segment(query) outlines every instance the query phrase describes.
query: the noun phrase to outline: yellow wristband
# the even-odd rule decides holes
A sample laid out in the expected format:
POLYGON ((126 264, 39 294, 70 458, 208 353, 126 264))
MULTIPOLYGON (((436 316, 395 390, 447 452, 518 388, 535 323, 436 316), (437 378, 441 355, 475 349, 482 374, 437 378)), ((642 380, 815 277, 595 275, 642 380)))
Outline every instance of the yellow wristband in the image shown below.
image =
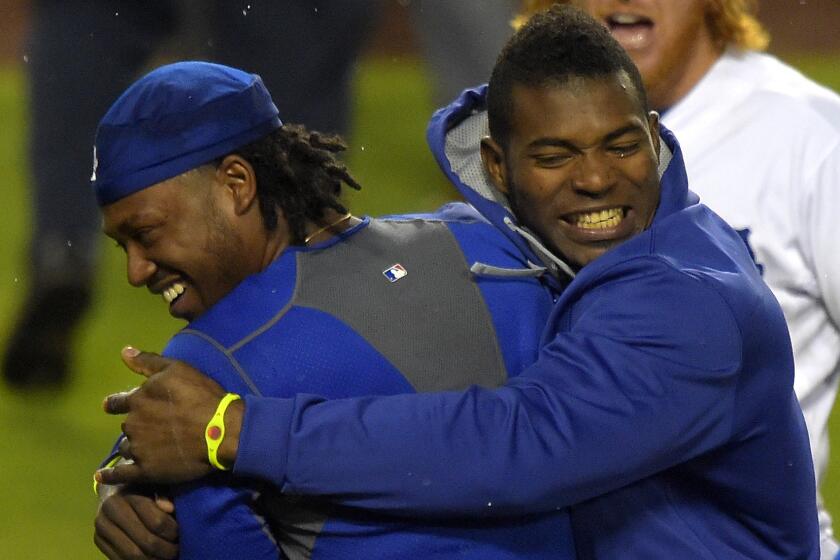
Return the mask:
POLYGON ((214 468, 224 471, 231 469, 222 465, 218 460, 218 450, 224 440, 225 434, 224 414, 231 403, 242 398, 238 395, 233 393, 227 393, 220 401, 213 416, 206 426, 205 433, 205 438, 207 449, 209 462, 214 468))

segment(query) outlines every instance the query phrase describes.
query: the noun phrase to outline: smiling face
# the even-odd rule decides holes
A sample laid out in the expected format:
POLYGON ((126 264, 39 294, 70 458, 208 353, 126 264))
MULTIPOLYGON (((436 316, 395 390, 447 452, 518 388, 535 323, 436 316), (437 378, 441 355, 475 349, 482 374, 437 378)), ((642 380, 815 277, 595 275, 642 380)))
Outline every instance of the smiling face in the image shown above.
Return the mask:
POLYGON ((505 147, 489 138, 482 142, 482 158, 495 185, 509 196, 519 220, 537 234, 551 250, 563 257, 574 268, 582 267, 613 247, 649 227, 659 201, 658 152, 659 146, 657 113, 644 114, 630 79, 623 70, 609 76, 589 78, 573 77, 560 84, 530 87, 516 84, 512 92, 513 107, 510 133, 505 147))
POLYGON ((128 282, 135 287, 147 286, 151 292, 162 296, 173 316, 191 321, 219 300, 247 276, 260 268, 253 257, 249 259, 242 229, 234 224, 230 210, 235 207, 229 193, 218 181, 219 170, 207 165, 139 191, 103 208, 104 231, 126 251, 128 282))
POLYGON ((579 0, 575 2, 609 28, 612 34, 630 55, 642 75, 652 107, 663 110, 681 99, 705 74, 721 54, 722 49, 714 40, 707 19, 710 9, 710 0, 579 0))

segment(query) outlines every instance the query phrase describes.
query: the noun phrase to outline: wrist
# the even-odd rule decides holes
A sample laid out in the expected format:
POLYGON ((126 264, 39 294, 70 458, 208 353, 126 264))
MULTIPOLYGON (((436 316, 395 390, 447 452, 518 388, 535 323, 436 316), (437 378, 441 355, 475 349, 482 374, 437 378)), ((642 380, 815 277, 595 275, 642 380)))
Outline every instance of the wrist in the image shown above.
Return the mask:
POLYGON ((236 460, 237 455, 240 432, 244 416, 245 405, 243 400, 238 400, 231 403, 227 409, 224 416, 225 430, 225 437, 218 451, 218 457, 220 462, 227 467, 232 468, 236 460))

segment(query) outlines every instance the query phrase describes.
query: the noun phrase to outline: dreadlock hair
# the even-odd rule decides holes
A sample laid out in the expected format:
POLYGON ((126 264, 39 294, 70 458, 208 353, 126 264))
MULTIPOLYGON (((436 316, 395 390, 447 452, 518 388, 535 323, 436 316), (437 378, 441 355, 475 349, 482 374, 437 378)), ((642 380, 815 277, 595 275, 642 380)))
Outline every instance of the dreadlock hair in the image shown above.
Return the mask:
POLYGON ((277 226, 279 208, 288 224, 293 244, 302 244, 307 222, 321 223, 325 210, 330 209, 346 214, 347 210, 340 200, 342 182, 358 191, 361 187, 336 155, 348 147, 338 135, 329 135, 307 130, 303 125, 285 124, 264 137, 235 151, 239 155, 249 162, 254 169, 257 181, 257 198, 266 230, 274 230, 277 226))
POLYGON ((566 5, 558 5, 534 15, 507 43, 498 57, 490 79, 487 96, 487 109, 491 137, 503 146, 507 145, 513 118, 513 105, 512 94, 515 85, 538 87, 550 85, 561 86, 573 77, 599 78, 612 76, 623 71, 627 73, 634 87, 640 110, 644 115, 649 111, 646 93, 638 70, 628 55, 606 28, 580 9, 566 5))
MULTIPOLYGON (((706 18, 712 37, 720 47, 724 48, 731 45, 743 50, 764 51, 769 43, 769 34, 756 17, 757 9, 757 0, 710 0, 708 12, 706 18)), ((514 29, 518 29, 526 23, 528 19, 536 13, 547 9, 555 3, 569 3, 573 0, 521 0, 520 11, 512 22, 514 29)))

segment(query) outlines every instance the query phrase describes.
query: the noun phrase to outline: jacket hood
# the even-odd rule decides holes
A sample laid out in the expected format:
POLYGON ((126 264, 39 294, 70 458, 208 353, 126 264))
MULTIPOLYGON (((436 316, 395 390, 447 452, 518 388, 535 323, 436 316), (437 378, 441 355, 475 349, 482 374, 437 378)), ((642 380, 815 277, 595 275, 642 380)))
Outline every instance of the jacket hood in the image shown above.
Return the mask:
MULTIPOLYGON (((569 266, 545 247, 528 229, 518 223, 511 210, 507 197, 493 186, 482 164, 480 152, 480 140, 489 134, 489 130, 485 100, 487 85, 465 90, 453 104, 438 110, 433 116, 427 128, 427 140, 434 156, 444 173, 470 204, 495 225, 534 263, 541 263, 556 276, 573 278, 575 274, 569 266)), ((681 149, 673 133, 660 124, 661 147, 659 172, 661 180, 660 201, 654 216, 653 223, 700 201, 688 188, 688 183, 681 149)))

